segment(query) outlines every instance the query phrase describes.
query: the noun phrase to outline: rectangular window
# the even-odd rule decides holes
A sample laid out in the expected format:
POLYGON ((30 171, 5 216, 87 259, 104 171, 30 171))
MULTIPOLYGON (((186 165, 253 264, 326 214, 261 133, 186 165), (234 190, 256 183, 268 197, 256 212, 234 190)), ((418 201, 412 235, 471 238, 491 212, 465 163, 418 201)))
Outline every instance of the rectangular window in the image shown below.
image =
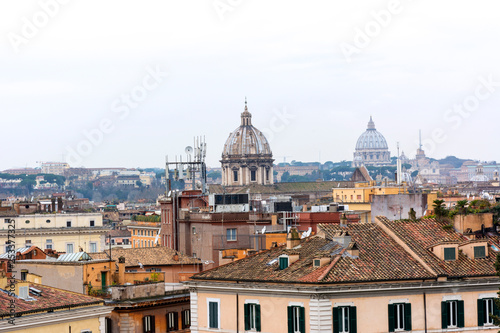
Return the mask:
POLYGON ((71 227, 71 221, 67 221, 66 223, 67 227, 71 227))
POLYGON ((196 233, 196 227, 192 227, 192 234, 195 235, 196 233))
POLYGON ((396 303, 394 304, 389 304, 388 308, 389 328, 389 332, 402 331, 411 331, 411 303, 396 303))
POLYGON ((444 260, 456 260, 456 252, 455 248, 444 248, 444 260))
POLYGON ((237 182, 238 180, 238 171, 234 170, 233 173, 233 178, 234 182, 237 182))
POLYGON ((313 261, 314 267, 320 267, 321 265, 321 260, 319 259, 314 259, 314 263, 313 261))
POLYGON ((361 200, 362 198, 362 196, 361 195, 357 195, 357 200, 361 200))
POLYGON ((288 266, 288 257, 280 257, 279 260, 279 269, 282 270, 287 268, 288 266))
POLYGON ((357 333, 356 311, 356 307, 352 306, 341 306, 339 307, 333 307, 333 315, 334 333, 357 333))
POLYGON ((73 244, 71 243, 67 244, 66 245, 66 253, 73 253, 74 251, 73 244))
POLYGON ((21 273, 21 280, 26 281, 27 276, 28 272, 27 270, 22 270, 21 273))
POLYGON ((95 225, 95 221, 94 220, 90 220, 90 227, 94 227, 95 225))
POLYGON ((485 248, 484 246, 475 246, 474 249, 474 258, 484 258, 486 257, 485 248))
POLYGON ((27 299, 28 297, 29 290, 27 289, 30 287, 26 286, 22 286, 24 287, 19 287, 19 294, 18 296, 23 299, 27 299))
POLYGON ((220 317, 219 316, 219 301, 209 301, 208 304, 208 320, 209 328, 219 328, 220 317))
POLYGON ((182 311, 182 329, 186 329, 190 327, 191 319, 190 309, 188 309, 182 311))
POLYGON ((154 333, 155 331, 155 316, 147 316, 143 317, 143 333, 154 333))
POLYGON ((90 253, 94 253, 97 252, 97 243, 95 242, 90 242, 89 245, 89 251, 90 253))
POLYGON ((227 229, 226 232, 227 237, 227 241, 236 241, 236 230, 238 229, 233 228, 235 229, 227 229))
POLYGON ((169 312, 171 313, 167 313, 167 332, 173 331, 177 331, 178 329, 178 313, 176 312, 169 312))
POLYGON ((494 299, 492 298, 486 298, 482 299, 478 299, 477 302, 478 324, 478 326, 480 326, 493 325, 493 321, 491 317, 491 314, 496 315, 500 315, 500 312, 495 305, 494 299))
POLYGON ((288 332, 291 333, 305 333, 305 311, 304 307, 298 306, 288 306, 288 332))
POLYGON ((442 327, 443 329, 447 328, 464 327, 464 301, 458 300, 453 300, 449 301, 442 301, 442 327))
POLYGON ((251 170, 251 181, 256 181, 256 170, 251 170))
POLYGON ((261 330, 261 322, 260 305, 258 304, 249 303, 244 305, 244 309, 245 329, 247 331, 253 331, 260 332, 261 330))

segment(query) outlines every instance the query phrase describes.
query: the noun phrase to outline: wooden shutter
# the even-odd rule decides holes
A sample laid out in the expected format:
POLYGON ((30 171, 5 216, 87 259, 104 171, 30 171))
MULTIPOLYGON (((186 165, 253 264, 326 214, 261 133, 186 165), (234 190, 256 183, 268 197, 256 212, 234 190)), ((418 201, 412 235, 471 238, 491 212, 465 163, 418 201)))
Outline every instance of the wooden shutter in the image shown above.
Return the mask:
POLYGON ((244 304, 244 322, 245 330, 250 330, 250 304, 244 304))
POLYGON ((458 315, 457 327, 464 327, 464 301, 462 300, 458 300, 460 301, 457 301, 458 315))
POLYGON ((404 323, 405 331, 410 331, 412 330, 412 326, 411 307, 411 303, 405 303, 404 306, 404 315, 405 313, 404 323))
POLYGON ((332 309, 333 321, 333 333, 339 333, 339 312, 340 314, 339 308, 335 307, 332 309))
POLYGON ((145 318, 144 316, 142 320, 143 326, 143 332, 146 333, 148 332, 146 328, 147 328, 147 323, 146 325, 147 317, 146 315, 145 318))
POLYGON ((174 330, 179 330, 179 321, 178 312, 174 312, 174 330))
POLYGON ((293 308, 292 306, 288 306, 287 313, 288 311, 288 333, 294 333, 293 330, 293 308))
POLYGON ((155 332, 155 316, 150 316, 151 326, 151 332, 155 332))
POLYGON ((478 299, 477 302, 477 308, 478 322, 478 326, 484 326, 484 320, 485 316, 484 311, 484 303, 482 299, 478 299))
POLYGON ((349 306, 349 314, 350 318, 349 322, 350 326, 349 332, 352 333, 357 333, 357 317, 356 308, 355 306, 351 306, 350 308, 349 306))
POLYGON ((261 332, 261 316, 260 305, 256 303, 255 308, 256 324, 256 328, 257 332, 261 332))
POLYGON ((301 333, 306 333, 305 326, 305 308, 303 307, 299 307, 299 329, 301 333))
POLYGON ((212 328, 219 328, 218 325, 218 303, 216 302, 209 302, 209 327, 212 328))
POLYGON ((443 301, 442 303, 441 301, 441 308, 442 324, 442 328, 445 329, 449 326, 448 325, 447 302, 443 301))
POLYGON ((388 326, 389 332, 393 332, 395 331, 395 327, 394 308, 394 304, 388 304, 388 326))

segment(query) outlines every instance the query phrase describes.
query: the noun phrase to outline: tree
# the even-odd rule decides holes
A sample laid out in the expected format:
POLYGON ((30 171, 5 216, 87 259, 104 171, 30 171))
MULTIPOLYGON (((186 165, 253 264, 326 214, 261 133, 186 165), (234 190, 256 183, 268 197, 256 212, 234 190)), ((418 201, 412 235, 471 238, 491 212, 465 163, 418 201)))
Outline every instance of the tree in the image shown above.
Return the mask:
POLYGON ((459 214, 466 214, 467 212, 466 206, 468 202, 465 198, 464 200, 461 200, 457 201, 456 206, 457 210, 459 214))
POLYGON ((448 216, 448 211, 445 206, 444 201, 445 200, 439 200, 439 199, 433 201, 434 212, 436 216, 438 219, 442 219, 447 216, 448 216))

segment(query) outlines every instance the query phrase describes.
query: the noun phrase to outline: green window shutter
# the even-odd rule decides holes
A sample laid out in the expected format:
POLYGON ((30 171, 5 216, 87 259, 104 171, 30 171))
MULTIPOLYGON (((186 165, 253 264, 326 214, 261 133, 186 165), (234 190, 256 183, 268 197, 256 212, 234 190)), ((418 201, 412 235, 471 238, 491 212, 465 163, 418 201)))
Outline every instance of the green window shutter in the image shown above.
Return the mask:
POLYGON ((209 315, 210 313, 209 322, 209 328, 219 328, 218 325, 218 303, 216 302, 210 302, 209 305, 209 315))
POLYGON ((455 260, 456 258, 456 253, 455 248, 444 248, 444 260, 455 260))
POLYGON ((442 328, 444 329, 448 327, 448 323, 447 306, 447 302, 443 302, 445 301, 441 302, 441 308, 442 324, 442 328))
POLYGON ((350 326, 349 332, 352 333, 357 333, 357 319, 356 308, 355 306, 351 306, 350 308, 349 306, 349 314, 350 318, 349 322, 350 326))
POLYGON ((410 331, 412 330, 412 326, 411 307, 411 303, 405 303, 404 306, 404 311, 405 317, 404 326, 406 331, 410 331))
POLYGON ((244 304, 244 322, 245 330, 250 330, 250 304, 244 304))
POLYGON ((500 314, 500 308, 499 310, 500 304, 500 299, 496 298, 494 299, 493 300, 493 313, 495 316, 499 316, 500 314))
POLYGON ((457 319, 458 319, 457 326, 460 327, 464 327, 464 301, 462 300, 458 300, 460 301, 457 301, 458 314, 457 319))
POLYGON ((292 306, 288 306, 288 333, 294 333, 293 330, 293 308, 292 306))
POLYGON ((299 310, 299 328, 301 333, 306 333, 305 326, 305 309, 304 307, 300 307, 299 310))
POLYGON ((485 251, 485 247, 483 246, 478 246, 474 247, 474 258, 485 258, 486 256, 485 251))
POLYGON ((258 303, 256 306, 255 304, 255 308, 256 324, 256 329, 259 333, 261 330, 261 315, 260 306, 258 303))
POLYGON ((333 323, 333 333, 339 333, 339 308, 335 307, 332 309, 333 323))
POLYGON ((156 332, 155 329, 155 316, 151 316, 151 332, 156 332))
POLYGON ((484 320, 485 316, 484 311, 484 304, 482 299, 478 299, 477 302, 477 308, 478 322, 478 326, 484 326, 484 320))
POLYGON ((389 304, 388 307, 388 324, 389 332, 393 332, 395 331, 395 327, 394 308, 394 304, 389 304))
POLYGON ((283 257, 279 258, 279 269, 282 270, 287 268, 288 266, 288 258, 286 257, 283 257))

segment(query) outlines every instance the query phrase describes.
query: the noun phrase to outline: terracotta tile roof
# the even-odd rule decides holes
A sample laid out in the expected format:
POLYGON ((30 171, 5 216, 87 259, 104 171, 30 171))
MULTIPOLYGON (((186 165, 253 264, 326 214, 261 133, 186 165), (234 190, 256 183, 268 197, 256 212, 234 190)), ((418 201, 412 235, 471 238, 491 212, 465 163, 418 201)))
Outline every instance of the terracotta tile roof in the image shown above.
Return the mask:
MULTIPOLYGON (((52 309, 60 309, 78 306, 93 305, 99 305, 104 304, 103 300, 93 297, 77 293, 38 284, 30 283, 29 286, 42 292, 40 296, 29 291, 30 300, 26 300, 16 297, 15 303, 16 314, 41 312, 45 312, 52 309)), ((11 298, 6 290, 0 289, 0 318, 9 315, 9 306, 11 298)))
POLYGON ((429 249, 432 245, 449 243, 462 244, 466 244, 468 239, 453 229, 443 228, 447 223, 437 221, 434 219, 391 221, 384 217, 377 217, 381 223, 394 233, 404 242, 427 264, 440 275, 445 275, 449 277, 495 276, 496 272, 494 266, 496 256, 491 254, 483 259, 473 259, 468 257, 460 251, 456 259, 452 261, 446 261, 442 260, 432 253, 429 249))
MULTIPOLYGON (((162 246, 157 247, 131 248, 128 249, 118 248, 113 248, 111 252, 112 260, 116 260, 118 263, 118 258, 122 256, 125 258, 126 267, 131 267, 140 266, 139 262, 144 266, 159 266, 166 265, 189 264, 200 264, 202 260, 184 255, 183 255, 178 252, 179 260, 174 260, 175 250, 162 246)), ((104 252, 92 253, 91 256, 94 259, 109 259, 109 250, 104 252)))
POLYGON ((432 278, 435 276, 426 269, 394 240, 377 225, 370 223, 364 223, 362 224, 351 224, 344 226, 329 224, 320 224, 319 228, 325 232, 327 238, 332 237, 340 231, 348 231, 359 250, 359 258, 355 259, 344 255, 323 279, 324 282, 370 281, 421 279, 432 278))
POLYGON ((192 277, 192 278, 197 279, 226 280, 264 281, 271 282, 301 282, 302 278, 319 269, 313 266, 313 260, 316 253, 326 247, 333 251, 340 249, 340 245, 319 237, 310 237, 301 241, 300 247, 288 250, 285 245, 273 248, 267 251, 253 255, 237 261, 205 271, 192 277), (299 260, 293 263, 286 269, 280 270, 278 256, 285 254, 289 254, 296 251, 299 255, 299 260))
MULTIPOLYGON (((430 279, 436 277, 428 271, 416 260, 377 226, 373 224, 351 224, 347 227, 329 224, 321 225, 320 223, 319 228, 325 229, 326 239, 316 236, 301 241, 301 246, 293 250, 298 252, 300 259, 283 270, 279 270, 278 260, 272 261, 282 254, 288 254, 292 251, 283 246, 222 266, 195 275, 192 279, 231 280, 273 282, 312 283, 335 283, 397 280, 430 279), (359 251, 359 258, 349 255, 347 249, 343 250, 342 246, 331 238, 343 231, 347 230, 359 251), (313 262, 319 253, 324 253, 326 247, 332 261, 322 267, 314 267, 313 262)), ((353 243, 345 244, 353 247, 353 243)))

